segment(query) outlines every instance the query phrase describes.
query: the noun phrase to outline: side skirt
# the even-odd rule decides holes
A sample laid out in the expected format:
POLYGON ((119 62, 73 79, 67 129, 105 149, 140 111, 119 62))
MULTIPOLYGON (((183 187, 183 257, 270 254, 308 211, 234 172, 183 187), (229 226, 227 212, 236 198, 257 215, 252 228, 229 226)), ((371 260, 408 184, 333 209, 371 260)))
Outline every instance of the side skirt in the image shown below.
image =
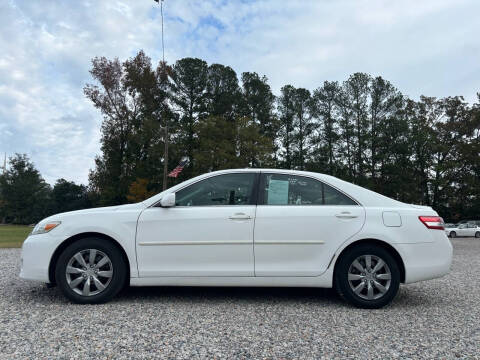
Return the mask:
POLYGON ((332 278, 333 272, 329 269, 320 276, 314 277, 152 277, 130 278, 130 286, 208 286, 231 287, 311 287, 332 288, 332 278))

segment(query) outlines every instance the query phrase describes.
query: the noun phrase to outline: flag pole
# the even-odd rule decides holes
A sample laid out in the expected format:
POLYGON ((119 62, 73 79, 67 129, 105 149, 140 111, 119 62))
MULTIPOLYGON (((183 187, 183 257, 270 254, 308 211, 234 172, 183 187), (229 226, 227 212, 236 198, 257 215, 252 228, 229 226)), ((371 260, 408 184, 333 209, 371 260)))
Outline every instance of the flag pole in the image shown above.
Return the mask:
MULTIPOLYGON (((162 107, 161 112, 163 112, 163 116, 165 121, 164 128, 164 157, 163 180, 163 185, 162 183, 163 190, 167 190, 168 172, 168 144, 169 140, 168 121, 164 111, 163 106, 162 107)), ((162 71, 166 71, 164 44, 164 31, 163 8, 163 0, 154 0, 155 2, 160 3, 161 11, 161 30, 162 52, 162 71)))

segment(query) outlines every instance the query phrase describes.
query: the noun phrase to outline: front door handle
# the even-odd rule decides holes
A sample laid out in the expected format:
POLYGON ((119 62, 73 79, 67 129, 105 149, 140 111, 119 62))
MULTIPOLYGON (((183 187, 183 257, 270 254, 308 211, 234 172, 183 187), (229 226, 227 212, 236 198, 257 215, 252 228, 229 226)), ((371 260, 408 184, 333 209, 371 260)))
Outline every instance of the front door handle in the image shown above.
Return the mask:
POLYGON ((252 217, 244 213, 236 213, 228 218, 231 220, 248 220, 252 217))
POLYGON ((338 218, 345 219, 349 219, 356 218, 359 216, 355 215, 354 215, 348 212, 343 212, 339 214, 334 215, 338 218))

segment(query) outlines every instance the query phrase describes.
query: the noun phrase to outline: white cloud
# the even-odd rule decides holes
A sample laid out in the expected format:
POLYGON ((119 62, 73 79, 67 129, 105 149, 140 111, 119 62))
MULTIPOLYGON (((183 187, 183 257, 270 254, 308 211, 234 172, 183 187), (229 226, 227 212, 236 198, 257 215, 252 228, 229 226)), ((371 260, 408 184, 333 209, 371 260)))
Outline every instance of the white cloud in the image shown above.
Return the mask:
MULTIPOLYGON (((404 93, 415 98, 422 94, 434 96, 464 95, 468 101, 474 101, 478 87, 480 46, 477 39, 480 32, 480 23, 477 19, 480 3, 474 0, 408 0, 397 2, 383 0, 261 1, 181 0, 165 0, 166 59, 171 63, 182 57, 191 56, 232 66, 237 72, 252 71, 267 75, 275 93, 286 83, 313 89, 322 84, 324 80, 344 80, 353 72, 362 71, 387 78, 404 93)), ((93 56, 126 59, 142 49, 157 62, 161 55, 159 6, 152 1, 47 1, 10 0, 0 3, 0 49, 0 152, 27 152, 50 184, 60 177, 85 183, 95 155, 99 153, 101 115, 84 97, 82 90, 85 83, 92 81, 88 72, 93 56)))

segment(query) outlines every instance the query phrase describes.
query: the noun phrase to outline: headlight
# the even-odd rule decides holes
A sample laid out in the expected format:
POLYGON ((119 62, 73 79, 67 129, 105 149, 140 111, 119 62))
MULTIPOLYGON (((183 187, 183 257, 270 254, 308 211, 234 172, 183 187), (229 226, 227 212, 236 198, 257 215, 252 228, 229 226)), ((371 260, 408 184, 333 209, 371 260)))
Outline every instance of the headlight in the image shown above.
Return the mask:
POLYGON ((42 234, 47 233, 55 228, 61 224, 61 222, 59 221, 51 221, 49 222, 41 223, 41 222, 37 224, 34 228, 31 233, 31 235, 42 234))

